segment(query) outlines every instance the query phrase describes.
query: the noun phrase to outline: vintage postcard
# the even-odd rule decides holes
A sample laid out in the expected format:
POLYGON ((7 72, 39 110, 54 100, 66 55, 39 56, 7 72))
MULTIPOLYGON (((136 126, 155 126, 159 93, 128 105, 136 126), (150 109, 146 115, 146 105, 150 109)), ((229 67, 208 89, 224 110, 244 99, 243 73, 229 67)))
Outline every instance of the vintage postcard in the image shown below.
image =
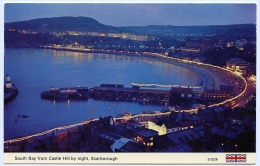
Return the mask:
POLYGON ((256 164, 256 70, 257 38, 256 3, 85 3, 6 3, 2 4, 4 11, 3 30, 3 95, 3 164, 150 164, 202 164, 207 165, 256 164))

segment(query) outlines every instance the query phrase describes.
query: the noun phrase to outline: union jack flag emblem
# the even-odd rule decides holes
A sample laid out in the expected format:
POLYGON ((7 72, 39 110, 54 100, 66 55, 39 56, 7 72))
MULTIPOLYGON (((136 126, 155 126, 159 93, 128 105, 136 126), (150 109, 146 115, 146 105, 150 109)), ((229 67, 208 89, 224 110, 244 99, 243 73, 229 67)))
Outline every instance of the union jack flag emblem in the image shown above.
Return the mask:
POLYGON ((226 154, 226 162, 229 163, 246 163, 246 154, 226 154))

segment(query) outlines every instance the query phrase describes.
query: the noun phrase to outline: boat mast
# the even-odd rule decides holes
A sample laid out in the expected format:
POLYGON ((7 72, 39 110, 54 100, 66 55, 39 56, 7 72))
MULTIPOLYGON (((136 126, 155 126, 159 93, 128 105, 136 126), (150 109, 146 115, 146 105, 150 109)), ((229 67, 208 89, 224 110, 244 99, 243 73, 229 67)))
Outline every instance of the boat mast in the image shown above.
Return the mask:
POLYGON ((95 119, 94 118, 95 107, 93 105, 92 110, 91 120, 95 119))

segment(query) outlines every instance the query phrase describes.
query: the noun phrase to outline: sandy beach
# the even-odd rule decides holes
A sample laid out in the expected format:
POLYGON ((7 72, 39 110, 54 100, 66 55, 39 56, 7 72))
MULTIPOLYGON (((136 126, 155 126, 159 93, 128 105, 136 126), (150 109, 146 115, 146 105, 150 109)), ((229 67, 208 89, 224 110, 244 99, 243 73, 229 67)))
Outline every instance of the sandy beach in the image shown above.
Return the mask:
MULTIPOLYGON (((198 75, 199 75, 200 80, 199 78, 197 85, 199 86, 203 86, 204 90, 218 90, 220 85, 233 85, 233 81, 235 80, 231 80, 231 75, 229 72, 219 69, 213 70, 213 68, 211 67, 206 66, 202 65, 198 65, 193 63, 185 64, 187 63, 178 62, 174 60, 166 59, 160 58, 162 57, 157 57, 153 55, 144 55, 146 56, 140 55, 134 55, 136 56, 149 58, 158 60, 162 62, 168 63, 182 67, 186 68, 192 71, 198 75), (226 81, 229 80, 230 80, 230 81, 226 81)), ((131 56, 133 55, 129 55, 127 56, 131 56)))

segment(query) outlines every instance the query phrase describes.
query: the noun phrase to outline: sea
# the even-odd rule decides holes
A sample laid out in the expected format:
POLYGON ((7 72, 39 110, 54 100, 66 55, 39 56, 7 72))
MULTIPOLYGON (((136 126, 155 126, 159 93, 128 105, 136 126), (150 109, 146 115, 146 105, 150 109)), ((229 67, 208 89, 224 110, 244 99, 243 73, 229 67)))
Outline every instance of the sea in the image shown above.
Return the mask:
POLYGON ((122 84, 126 87, 132 87, 131 83, 150 84, 193 85, 198 85, 199 76, 189 69, 169 63, 137 55, 104 54, 100 53, 90 53, 66 51, 61 51, 49 49, 25 48, 5 48, 4 53, 4 76, 10 74, 12 83, 15 84, 19 91, 18 95, 15 99, 4 105, 3 115, 4 127, 4 140, 31 135, 56 127, 78 123, 94 118, 109 116, 116 116, 125 112, 136 114, 146 111, 160 111, 166 107, 163 105, 146 105, 135 102, 111 101, 95 100, 91 98, 85 101, 69 100, 64 100, 60 101, 41 99, 40 95, 42 91, 46 91, 53 87, 58 88, 79 87, 86 87, 91 88, 99 85, 103 83, 110 84, 122 84), (21 118, 24 114, 28 118, 21 118))

